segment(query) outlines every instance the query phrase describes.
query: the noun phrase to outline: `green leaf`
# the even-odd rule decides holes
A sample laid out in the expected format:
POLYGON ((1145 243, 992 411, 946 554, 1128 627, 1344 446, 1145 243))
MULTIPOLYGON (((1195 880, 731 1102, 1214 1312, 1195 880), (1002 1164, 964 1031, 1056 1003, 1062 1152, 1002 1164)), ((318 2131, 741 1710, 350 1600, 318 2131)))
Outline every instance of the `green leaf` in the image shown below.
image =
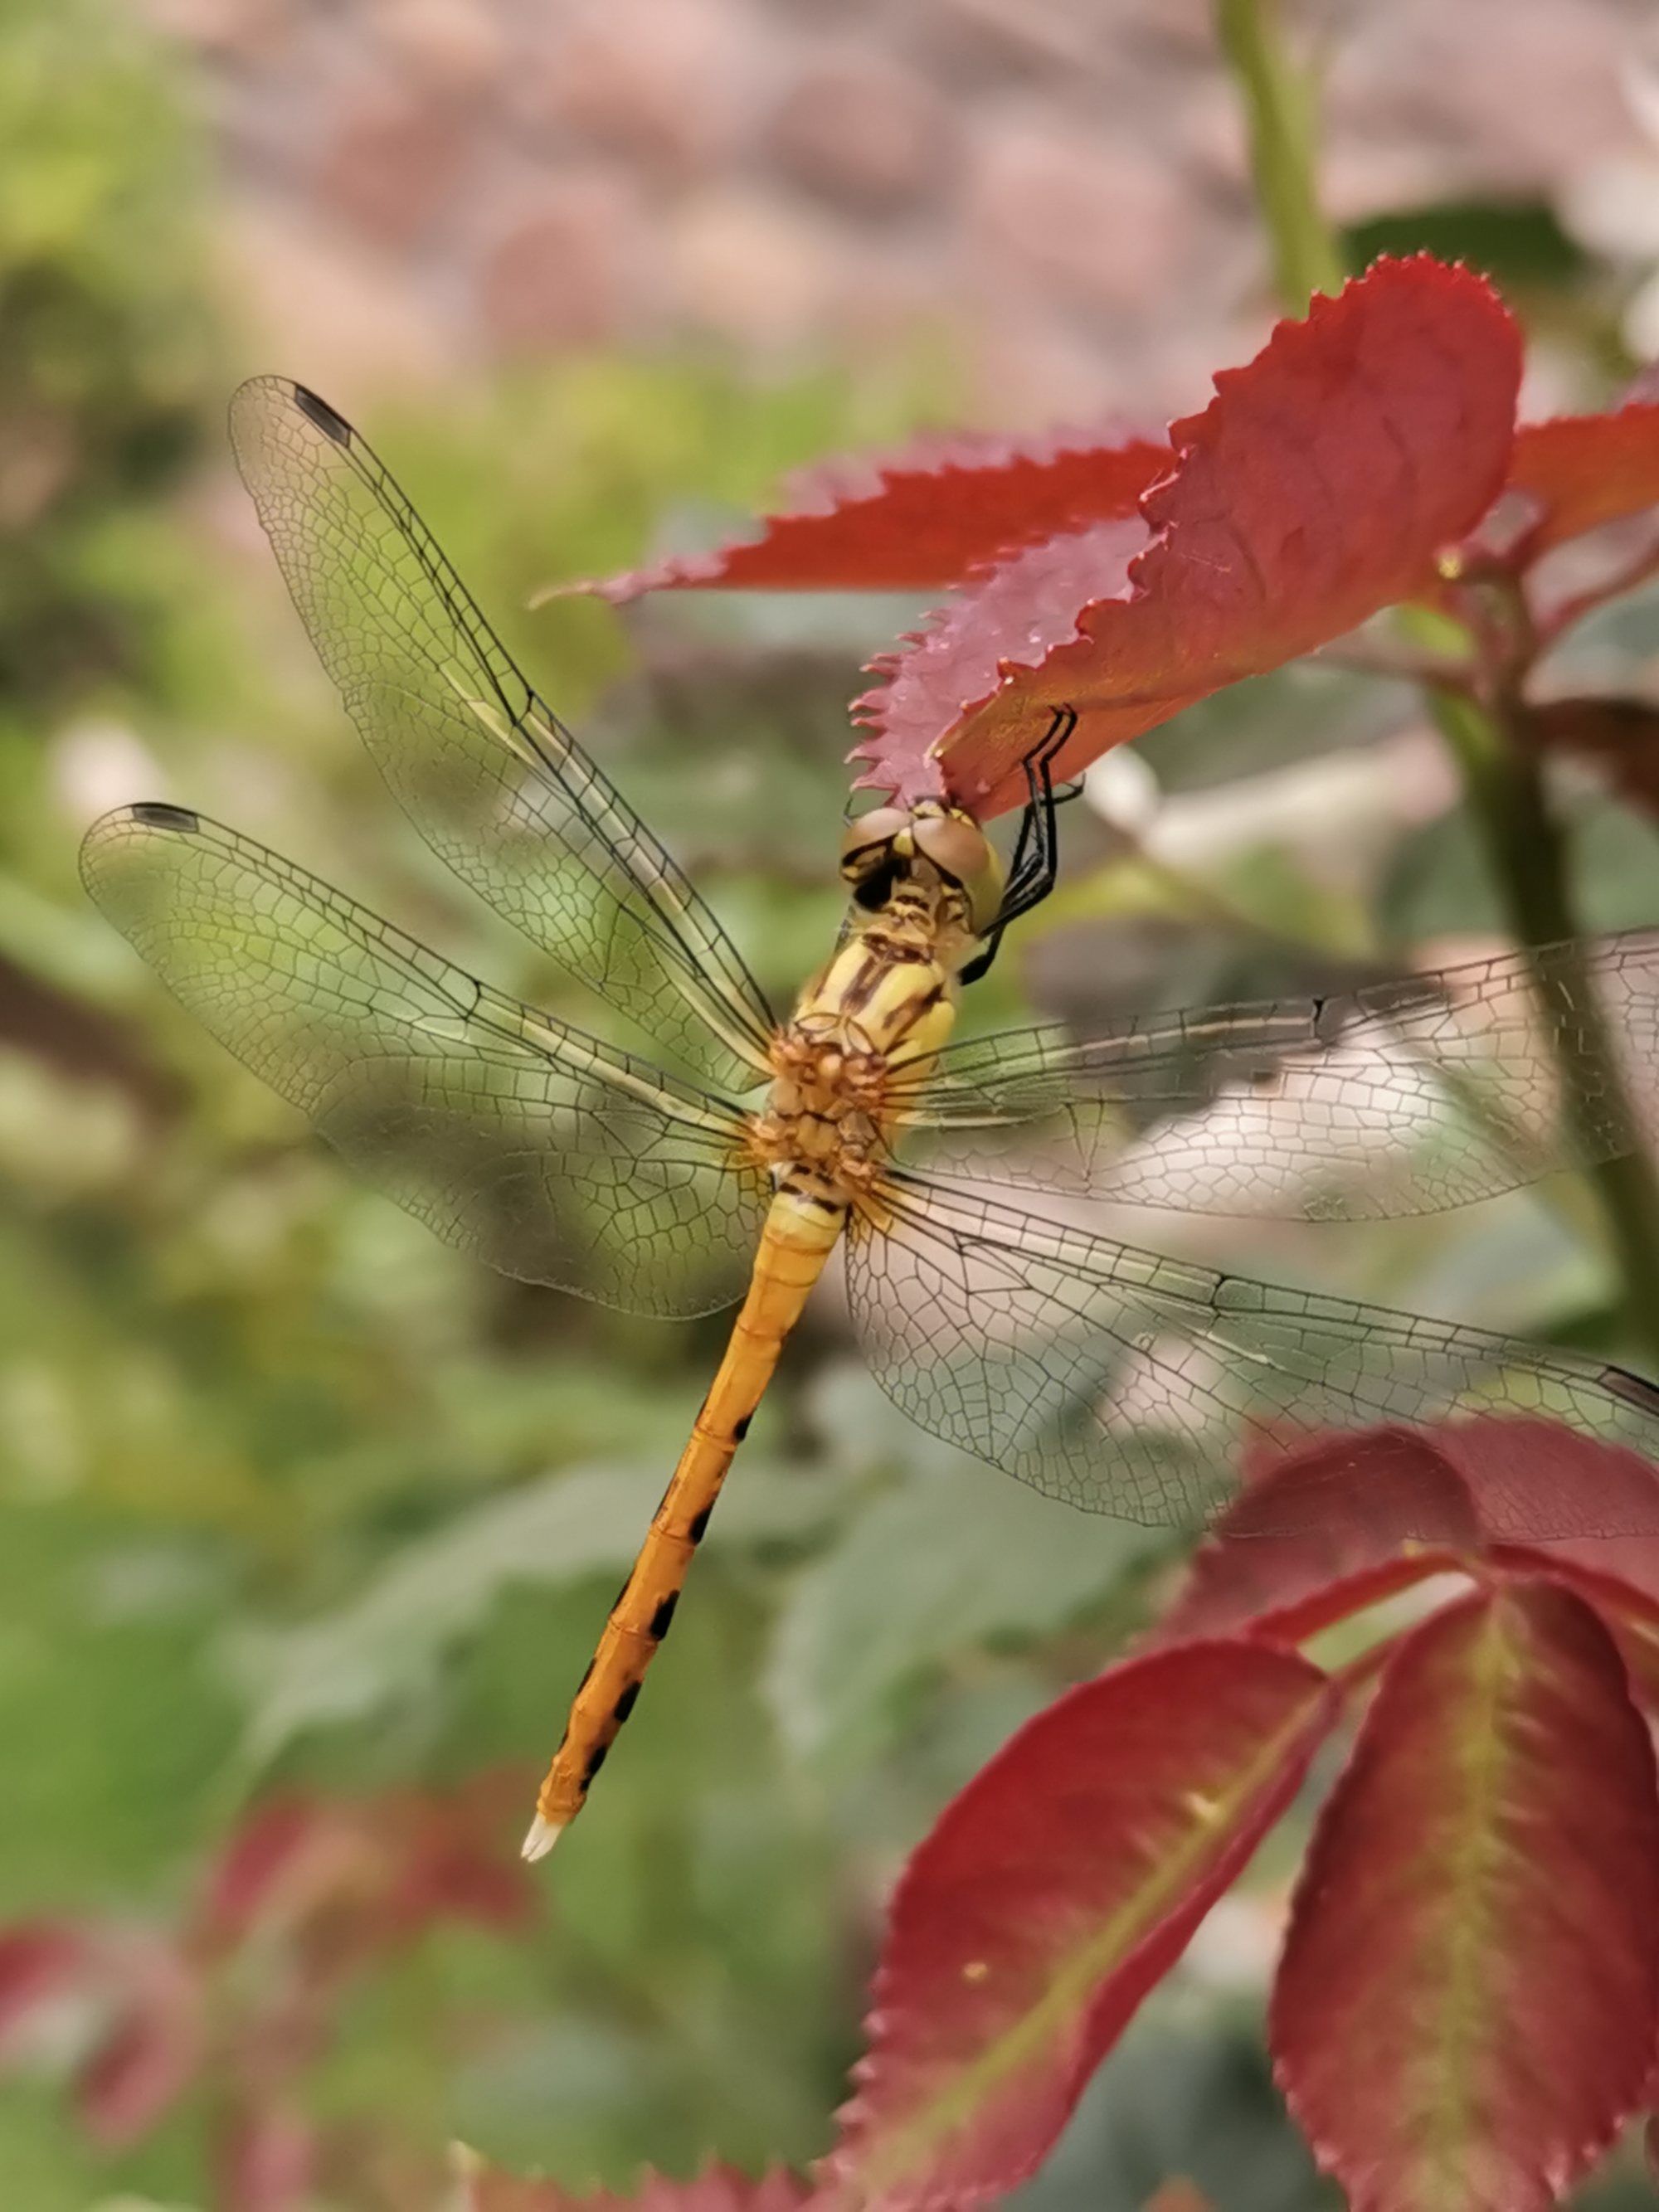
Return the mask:
POLYGON ((234 1712, 206 1678, 199 1661, 204 1640, 220 1619, 217 1584, 185 1547, 120 1540, 93 1525, 81 1507, 40 1506, 0 1510, 0 1738, 7 1745, 7 1815, 0 1828, 0 1914, 77 1900, 90 1888, 142 1888, 198 1840, 234 1725, 234 1712))
POLYGON ((1465 261, 1508 288, 1562 288, 1584 278, 1590 268, 1589 258, 1564 228, 1548 201, 1522 197, 1505 199, 1469 197, 1447 199, 1375 216, 1347 228, 1341 235, 1346 267, 1358 273, 1380 255, 1406 255, 1424 251, 1443 259, 1465 261))
POLYGON ((1121 1593, 1123 1582, 1160 1548, 1156 1531, 1073 1512, 953 1453, 952 1463, 880 1497, 851 1524, 833 1547, 799 1575, 780 1626, 769 1671, 768 1692, 786 1740, 802 1758, 832 1759, 866 1753, 890 1735, 904 1692, 950 1658, 1000 1639, 1023 1641, 1053 1632, 1121 1593))

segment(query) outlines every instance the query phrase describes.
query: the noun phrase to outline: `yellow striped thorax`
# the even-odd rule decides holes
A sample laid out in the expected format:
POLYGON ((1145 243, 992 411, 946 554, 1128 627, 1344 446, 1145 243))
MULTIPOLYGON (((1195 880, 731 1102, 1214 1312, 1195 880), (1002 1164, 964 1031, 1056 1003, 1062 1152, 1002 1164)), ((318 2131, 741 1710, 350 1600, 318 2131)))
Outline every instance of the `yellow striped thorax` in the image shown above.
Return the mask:
POLYGON ((924 1076, 953 1029, 960 969, 992 919, 1000 894, 1000 872, 988 842, 968 817, 928 810, 881 809, 849 826, 842 867, 854 890, 847 933, 828 964, 803 990, 791 1020, 774 1040, 770 1057, 774 1078, 766 1108, 750 1124, 750 1144, 781 1188, 793 1171, 804 1171, 837 1199, 851 1200, 867 1186, 872 1167, 884 1154, 907 1091, 924 1076))

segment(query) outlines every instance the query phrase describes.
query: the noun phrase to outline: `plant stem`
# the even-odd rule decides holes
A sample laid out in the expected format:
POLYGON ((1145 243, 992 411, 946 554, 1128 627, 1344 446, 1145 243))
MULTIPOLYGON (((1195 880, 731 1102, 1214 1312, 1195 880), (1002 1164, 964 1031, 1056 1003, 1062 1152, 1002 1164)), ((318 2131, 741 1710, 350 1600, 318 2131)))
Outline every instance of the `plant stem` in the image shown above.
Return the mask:
MULTIPOLYGON (((1563 838, 1549 806, 1519 679, 1540 647, 1523 603, 1516 602, 1513 652, 1489 706, 1425 674, 1436 718, 1462 769, 1468 802, 1480 828, 1515 939, 1525 953, 1576 937, 1563 838)), ((1535 993, 1556 1048, 1568 1126, 1601 1214, 1630 1329, 1659 1365, 1659 1186, 1626 1097, 1616 1054, 1588 973, 1558 954, 1550 974, 1532 963, 1535 993), (1609 1123, 1625 1139, 1619 1157, 1604 1158, 1609 1123), (1572 1006, 1572 1031, 1559 1023, 1564 995, 1572 1006)), ((1316 117, 1308 75, 1285 52, 1274 0, 1214 0, 1218 37, 1244 103, 1258 203, 1271 240, 1278 290, 1288 313, 1304 313, 1311 293, 1338 290, 1345 273, 1338 238, 1320 207, 1315 173, 1316 117)))
POLYGON ((1321 210, 1315 179, 1316 115, 1308 78, 1284 50, 1273 0, 1215 0, 1218 41, 1240 88, 1249 125, 1251 164, 1260 208, 1271 240, 1278 290, 1288 313, 1303 313, 1313 292, 1339 290, 1346 272, 1337 238, 1321 210))
MULTIPOLYGON (((1581 1152, 1583 1173, 1599 1205, 1630 1330, 1650 1358, 1659 1364, 1659 1181, 1644 1148, 1592 980, 1582 966, 1557 958, 1548 976, 1534 964, 1536 994, 1557 1049, 1566 1119, 1581 1152), (1613 1158, 1602 1158, 1609 1124, 1624 1133, 1626 1149, 1613 1158), (1571 1004, 1572 1034, 1558 1024, 1564 998, 1571 1004)), ((1526 728, 1527 708, 1513 697, 1486 708, 1464 695, 1431 693, 1436 720, 1461 769, 1468 802, 1480 830, 1513 937, 1525 954, 1575 939, 1576 923, 1568 887, 1565 841, 1548 803, 1537 748, 1526 728)))

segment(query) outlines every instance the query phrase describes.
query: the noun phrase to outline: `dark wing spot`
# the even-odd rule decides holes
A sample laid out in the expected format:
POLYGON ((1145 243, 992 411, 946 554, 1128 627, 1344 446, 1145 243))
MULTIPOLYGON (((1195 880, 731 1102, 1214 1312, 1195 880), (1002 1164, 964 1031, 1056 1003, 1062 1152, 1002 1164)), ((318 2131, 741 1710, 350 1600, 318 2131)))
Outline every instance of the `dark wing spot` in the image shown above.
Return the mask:
POLYGON ((678 1600, 678 1590, 670 1592, 659 1601, 652 1618, 647 1632, 653 1641, 659 1641, 665 1637, 672 1620, 678 1600))
POLYGON ((1616 1365, 1607 1365, 1601 1370, 1599 1380, 1610 1393, 1644 1413, 1659 1413, 1659 1388, 1646 1378, 1616 1365))
POLYGON ((128 811, 132 820, 145 825, 190 834, 195 834, 200 828, 200 817, 195 811, 161 802, 139 802, 131 805, 128 811))
POLYGON ((1339 1000, 1334 1001, 1321 994, 1312 1001, 1312 1031, 1316 1041, 1326 1045, 1334 1045, 1340 1042, 1344 1027, 1343 1004, 1339 1000))
POLYGON ((300 410, 331 440, 343 447, 350 447, 354 434, 350 425, 320 397, 302 385, 295 383, 293 388, 295 402, 300 410))

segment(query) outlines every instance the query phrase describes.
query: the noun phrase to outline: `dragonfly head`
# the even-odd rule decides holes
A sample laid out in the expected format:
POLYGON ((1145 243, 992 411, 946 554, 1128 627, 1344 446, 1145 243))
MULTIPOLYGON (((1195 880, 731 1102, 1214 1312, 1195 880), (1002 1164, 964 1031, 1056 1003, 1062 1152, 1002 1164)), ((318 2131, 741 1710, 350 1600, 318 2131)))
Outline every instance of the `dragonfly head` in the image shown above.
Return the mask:
POLYGON ((1003 896, 1004 876, 1000 860, 980 826, 968 814, 926 800, 915 808, 879 807, 846 825, 840 867, 858 905, 872 912, 886 906, 896 884, 926 873, 960 895, 963 906, 962 922, 969 939, 982 935, 994 923, 1003 896))

